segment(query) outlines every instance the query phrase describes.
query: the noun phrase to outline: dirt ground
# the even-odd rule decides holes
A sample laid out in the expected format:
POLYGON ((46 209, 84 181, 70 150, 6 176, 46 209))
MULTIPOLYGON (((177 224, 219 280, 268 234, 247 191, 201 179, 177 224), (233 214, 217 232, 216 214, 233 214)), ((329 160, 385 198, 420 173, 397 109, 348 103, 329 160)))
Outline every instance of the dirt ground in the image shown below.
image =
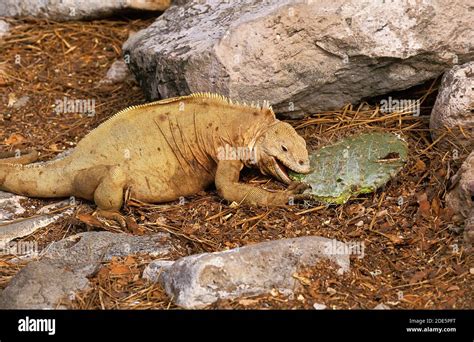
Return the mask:
MULTIPOLYGON (((279 309, 312 308, 316 302, 335 309, 370 309, 382 302, 392 308, 415 309, 474 308, 474 287, 470 271, 474 266, 474 256, 466 254, 462 242, 462 235, 451 221, 451 213, 445 209, 444 197, 449 180, 468 153, 457 147, 458 155, 441 150, 430 138, 428 130, 429 112, 436 95, 437 82, 433 81, 411 90, 406 97, 423 99, 421 116, 404 113, 382 114, 375 104, 348 105, 338 111, 321 113, 305 119, 289 121, 307 141, 311 150, 353 133, 374 130, 383 130, 398 133, 409 143, 409 162, 398 176, 377 192, 354 199, 343 205, 328 206, 301 204, 281 208, 231 207, 211 189, 186 199, 185 204, 152 205, 130 200, 124 210, 125 215, 136 222, 132 233, 168 232, 183 244, 181 255, 217 251, 270 240, 315 235, 351 242, 364 241, 365 253, 364 258, 351 257, 351 271, 339 277, 331 265, 323 262, 313 268, 301 269, 295 276, 301 284, 291 298, 274 291, 268 295, 216 303, 212 308, 279 309)), ((37 20, 12 21, 11 35, 0 41, 0 64, 0 152, 31 148, 41 151, 41 160, 47 160, 75 145, 84 135, 116 112, 128 106, 143 103, 145 99, 136 83, 132 81, 113 85, 98 84, 110 66, 121 54, 121 46, 130 33, 145 27, 153 21, 120 18, 112 20, 60 23, 37 20), (66 97, 73 99, 95 99, 96 116, 74 113, 55 114, 54 101, 66 97), (25 96, 29 97, 27 104, 19 108, 9 107, 8 103, 25 96)), ((147 283, 140 276, 149 259, 135 256, 106 263, 91 279, 92 289, 79 294, 76 300, 67 304, 70 308, 97 309, 167 309, 175 307, 159 285, 147 283)), ((122 231, 114 222, 95 222, 90 214, 95 210, 93 204, 81 201, 74 216, 62 219, 24 239, 37 241, 42 248, 53 241, 81 232, 93 230, 122 231)), ((25 264, 13 264, 8 254, 0 257, 0 288, 4 288, 12 278, 25 264)), ((249 170, 244 172, 243 181, 271 188, 282 188, 281 184, 260 175, 257 171, 249 170)), ((31 211, 54 201, 29 199, 22 204, 31 211)))

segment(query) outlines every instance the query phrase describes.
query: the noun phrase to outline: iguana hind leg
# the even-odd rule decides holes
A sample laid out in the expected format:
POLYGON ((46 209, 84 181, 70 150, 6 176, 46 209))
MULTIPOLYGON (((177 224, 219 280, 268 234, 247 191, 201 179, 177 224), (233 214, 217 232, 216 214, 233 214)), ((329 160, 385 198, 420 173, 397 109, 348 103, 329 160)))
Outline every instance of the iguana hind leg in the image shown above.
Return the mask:
POLYGON ((98 208, 97 215, 107 219, 113 219, 123 226, 125 221, 119 212, 123 204, 124 190, 127 180, 125 173, 120 166, 103 166, 101 165, 82 170, 77 174, 74 180, 74 191, 77 196, 88 199, 93 199, 98 208))
POLYGON ((94 193, 94 201, 99 209, 103 210, 112 211, 119 211, 122 206, 123 202, 124 192, 124 188, 126 184, 126 176, 123 170, 118 166, 114 166, 109 169, 107 174, 102 178, 94 193))

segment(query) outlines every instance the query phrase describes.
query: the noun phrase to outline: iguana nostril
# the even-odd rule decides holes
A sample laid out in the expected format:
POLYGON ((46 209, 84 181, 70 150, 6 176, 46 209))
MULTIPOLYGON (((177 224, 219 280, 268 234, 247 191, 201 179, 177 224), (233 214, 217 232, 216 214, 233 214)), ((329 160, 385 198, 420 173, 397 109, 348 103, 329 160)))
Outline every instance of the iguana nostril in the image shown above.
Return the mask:
POLYGON ((299 165, 304 165, 304 161, 302 160, 300 160, 298 161, 299 165))

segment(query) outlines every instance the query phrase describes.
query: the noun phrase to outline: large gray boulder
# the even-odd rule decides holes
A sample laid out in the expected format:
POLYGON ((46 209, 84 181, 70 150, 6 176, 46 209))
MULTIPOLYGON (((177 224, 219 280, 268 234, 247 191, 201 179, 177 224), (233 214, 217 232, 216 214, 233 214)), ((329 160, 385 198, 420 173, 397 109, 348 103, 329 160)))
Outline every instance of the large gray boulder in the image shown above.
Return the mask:
POLYGON ((320 237, 313 236, 289 239, 285 239, 256 244, 221 252, 200 254, 182 258, 174 262, 160 260, 153 262, 144 270, 143 277, 150 280, 162 283, 169 297, 174 299, 177 305, 187 308, 202 308, 215 302, 220 299, 234 299, 239 297, 266 294, 275 289, 287 295, 293 293, 298 284, 295 274, 300 268, 314 266, 319 260, 331 260, 336 266, 334 271, 340 274, 349 270, 350 262, 349 256, 357 252, 350 246, 338 241, 320 237))
POLYGON ((474 58, 474 35, 472 3, 468 0, 452 1, 445 0, 395 1, 310 1, 284 0, 278 1, 248 0, 236 1, 218 0, 210 1, 190 0, 179 6, 173 5, 149 27, 137 33, 124 44, 124 56, 149 99, 164 98, 196 92, 217 92, 239 100, 252 101, 269 100, 278 114, 295 117, 323 110, 338 108, 349 102, 353 103, 365 98, 411 87, 438 76, 455 64, 464 63, 474 58))
MULTIPOLYGON (((442 135, 447 128, 454 136, 450 135, 446 136, 442 145, 446 146, 453 150, 454 147, 446 141, 453 141, 469 150, 474 149, 474 61, 456 66, 444 74, 442 80, 435 104, 432 111, 430 119, 430 127, 432 131, 433 140, 442 135)), ((474 13, 472 13, 472 18, 474 21, 474 13)))

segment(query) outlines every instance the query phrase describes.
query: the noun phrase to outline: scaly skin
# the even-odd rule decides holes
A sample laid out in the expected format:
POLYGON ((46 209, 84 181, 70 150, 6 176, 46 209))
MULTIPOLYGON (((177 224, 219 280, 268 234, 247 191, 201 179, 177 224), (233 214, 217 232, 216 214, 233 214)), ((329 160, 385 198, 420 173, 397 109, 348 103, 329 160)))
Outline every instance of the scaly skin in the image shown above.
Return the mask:
POLYGON ((276 119, 270 106, 252 106, 235 103, 219 95, 198 93, 128 108, 118 113, 82 139, 71 154, 60 160, 48 162, 41 166, 35 164, 25 165, 0 163, 0 189, 32 197, 62 197, 75 196, 94 201, 102 212, 116 212, 121 208, 125 189, 129 188, 132 197, 145 202, 156 203, 170 201, 202 191, 214 182, 220 195, 230 201, 260 205, 284 205, 292 198, 297 200, 305 196, 299 194, 304 187, 292 185, 287 191, 272 192, 245 184, 239 183, 240 170, 245 166, 259 168, 262 173, 270 175, 286 183, 291 182, 283 170, 287 168, 299 173, 309 173, 309 160, 305 142, 290 125, 276 119), (225 145, 238 148, 247 148, 255 152, 254 158, 242 160, 222 154, 225 145))

